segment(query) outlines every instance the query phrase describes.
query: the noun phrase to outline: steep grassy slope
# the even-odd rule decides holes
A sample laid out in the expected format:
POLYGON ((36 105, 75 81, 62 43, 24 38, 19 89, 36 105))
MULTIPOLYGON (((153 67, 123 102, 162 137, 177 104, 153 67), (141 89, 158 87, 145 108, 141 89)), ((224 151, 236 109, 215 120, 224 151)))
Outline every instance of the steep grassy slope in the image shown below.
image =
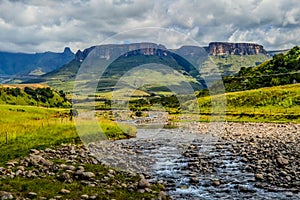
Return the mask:
POLYGON ((66 96, 63 91, 58 92, 45 85, 38 84, 38 85, 31 84, 31 85, 27 84, 25 85, 19 84, 21 85, 14 84, 16 85, 2 85, 0 88, 0 104, 21 105, 41 106, 46 107, 71 107, 71 106, 70 102, 66 99, 66 96))
POLYGON ((223 80, 227 91, 235 91, 251 89, 281 85, 282 85, 300 82, 300 48, 296 46, 285 54, 278 54, 274 56, 272 60, 267 61, 255 67, 250 67, 248 68, 242 67, 237 76, 229 77, 225 77, 223 80))
POLYGON ((214 56, 210 56, 211 62, 205 62, 202 68, 201 69, 202 74, 206 76, 210 76, 214 74, 215 73, 219 73, 223 75, 221 76, 230 76, 234 75, 238 73, 242 67, 254 67, 270 59, 271 58, 267 55, 261 54, 257 55, 243 55, 245 56, 237 55, 230 55, 214 56))
MULTIPOLYGON (((153 67, 148 66, 144 68, 151 69, 157 70, 157 66, 165 66, 177 71, 181 74, 186 77, 186 81, 190 83, 194 89, 198 90, 204 88, 203 83, 201 78, 195 69, 190 64, 182 66, 178 63, 183 63, 184 61, 177 57, 167 56, 163 57, 155 56, 133 55, 126 57, 121 57, 113 62, 104 72, 100 80, 97 84, 98 84, 98 91, 105 92, 114 90, 116 85, 121 77, 127 73, 142 65, 149 64, 153 65, 153 67)), ((44 82, 50 85, 50 86, 59 90, 63 90, 68 93, 73 91, 74 81, 81 63, 79 61, 73 60, 73 61, 64 66, 58 70, 52 72, 40 77, 41 78, 29 81, 30 82, 35 82, 37 83, 44 82)), ((99 77, 95 77, 95 72, 100 70, 95 68, 103 67, 101 65, 93 66, 89 69, 90 76, 86 75, 86 76, 91 78, 85 79, 83 85, 87 86, 93 83, 99 77)), ((157 73, 161 75, 156 80, 164 80, 163 74, 168 74, 170 70, 162 70, 157 73)), ((148 75, 150 79, 153 79, 153 75, 146 72, 142 74, 145 79, 148 75)), ((180 84, 181 80, 177 81, 177 79, 173 77, 171 82, 176 85, 180 84)), ((142 73, 137 71, 134 76, 137 78, 140 78, 137 73, 142 73)), ((147 89, 151 90, 152 85, 148 85, 147 89)), ((153 85, 154 89, 158 86, 157 85, 153 85)), ((170 73, 168 77, 173 76, 170 73)))
MULTIPOLYGON (((107 92, 115 89, 115 85, 123 75, 137 67, 142 65, 151 63, 152 64, 168 66, 182 74, 188 78, 187 82, 189 82, 196 91, 206 86, 202 76, 209 77, 214 77, 214 73, 220 73, 223 75, 232 75, 238 73, 241 67, 253 67, 271 58, 264 54, 256 55, 249 55, 241 56, 235 55, 213 56, 209 57, 210 61, 201 64, 201 74, 199 74, 198 70, 192 66, 189 62, 182 57, 171 51, 167 51, 169 52, 163 56, 163 53, 156 55, 145 55, 138 52, 122 56, 114 61, 106 70, 102 76, 97 89, 102 92, 107 92)), ((63 90, 66 92, 72 92, 75 78, 82 62, 74 60, 59 69, 40 77, 40 79, 31 80, 31 82, 47 82, 50 86, 59 90, 63 90)), ((204 58, 208 55, 202 52, 198 54, 191 58, 193 64, 194 63, 203 62, 204 58)), ((95 72, 99 71, 92 66, 89 71, 91 73, 90 80, 86 80, 86 85, 88 85, 97 79, 95 72)), ((99 65, 95 66, 94 67, 101 68, 106 61, 99 57, 99 65)), ((159 86, 153 86, 156 93, 165 91, 158 91, 159 86)), ((187 51, 186 54, 188 60, 191 52, 187 51)), ((151 86, 149 85, 145 88, 151 90, 151 86)), ((157 80, 163 79, 165 78, 157 77, 157 80)))
MULTIPOLYGON (((233 92, 220 95, 199 97, 198 104, 200 112, 200 120, 215 120, 214 116, 211 116, 212 110, 212 102, 216 101, 226 94, 226 115, 224 119, 231 121, 246 121, 285 122, 290 121, 300 123, 300 84, 291 84, 293 85, 277 86, 271 87, 237 92, 233 92)), ((191 113, 196 106, 195 102, 187 101, 183 106, 190 109, 191 113)), ((220 113, 216 112, 214 113, 217 115, 220 113)))

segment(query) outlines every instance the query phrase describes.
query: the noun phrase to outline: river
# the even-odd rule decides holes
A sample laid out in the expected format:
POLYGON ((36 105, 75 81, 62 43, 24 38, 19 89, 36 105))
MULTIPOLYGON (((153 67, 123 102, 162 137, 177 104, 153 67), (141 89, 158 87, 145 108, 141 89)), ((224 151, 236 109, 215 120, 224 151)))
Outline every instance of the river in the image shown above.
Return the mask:
POLYGON ((93 152, 103 163, 126 170, 145 174, 146 178, 151 182, 158 182, 166 185, 167 194, 174 199, 274 199, 300 199, 299 191, 289 191, 288 189, 276 188, 272 190, 258 187, 256 183, 254 174, 243 170, 245 166, 241 156, 231 151, 232 142, 219 140, 218 137, 207 134, 202 134, 196 133, 188 129, 180 128, 178 129, 138 129, 137 137, 127 140, 114 141, 114 142, 107 141, 92 145, 93 152))

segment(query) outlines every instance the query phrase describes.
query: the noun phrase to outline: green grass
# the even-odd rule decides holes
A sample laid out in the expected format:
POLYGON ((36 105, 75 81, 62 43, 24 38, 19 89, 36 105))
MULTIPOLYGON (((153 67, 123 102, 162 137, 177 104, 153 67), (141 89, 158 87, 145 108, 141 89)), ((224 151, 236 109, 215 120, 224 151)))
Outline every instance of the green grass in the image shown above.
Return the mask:
MULTIPOLYGON (((222 118, 228 121, 240 121, 263 122, 289 122, 300 123, 300 84, 292 84, 294 85, 289 85, 266 88, 236 92, 226 93, 226 106, 223 113, 218 113, 218 106, 215 112, 216 116, 212 116, 212 102, 216 102, 223 98, 224 100, 224 94, 220 95, 201 97, 198 100, 198 104, 200 111, 200 116, 192 116, 193 120, 207 121, 216 120, 221 117, 217 114, 226 115, 222 118)), ((194 101, 189 101, 184 106, 192 112, 196 105, 194 101)))
POLYGON ((15 158, 27 155, 30 149, 33 148, 41 149, 51 145, 56 146, 60 145, 62 143, 69 143, 71 142, 76 143, 80 142, 73 124, 67 117, 63 117, 67 110, 61 109, 54 109, 25 106, 0 105, 0 111, 3 117, 0 118, 0 164, 15 158))
POLYGON ((243 56, 237 55, 232 55, 214 56, 210 56, 211 60, 212 61, 207 61, 201 69, 202 74, 204 75, 208 75, 213 74, 217 72, 221 73, 226 76, 231 75, 238 73, 242 66, 243 67, 253 67, 271 58, 266 55, 260 54, 262 55, 247 55, 243 56))
MULTIPOLYGON (((32 148, 41 149, 51 146, 59 146, 63 143, 81 143, 80 139, 73 121, 70 118, 68 109, 47 108, 28 106, 0 105, 0 112, 2 117, 0 119, 0 164, 7 162, 9 160, 27 155, 32 148)), ((107 119, 99 118, 99 123, 108 139, 122 139, 135 136, 136 130, 134 127, 128 125, 118 124, 107 119)), ((94 135, 91 135, 90 132, 86 132, 86 135, 93 136, 93 141, 95 141, 94 135)), ((85 135, 80 135, 81 137, 85 137, 85 135)))
POLYGON ((67 108, 71 107, 71 103, 66 99, 65 94, 61 91, 59 92, 50 88, 45 85, 41 84, 4 84, 0 86, 0 104, 21 105, 43 106, 44 107, 60 107, 67 108))
POLYGON ((82 140, 86 143, 93 142, 100 140, 108 139, 110 140, 129 139, 127 138, 135 137, 136 131, 137 131, 135 127, 127 124, 118 123, 102 117, 99 117, 100 122, 98 123, 93 122, 90 120, 80 119, 76 119, 76 124, 77 132, 82 140))

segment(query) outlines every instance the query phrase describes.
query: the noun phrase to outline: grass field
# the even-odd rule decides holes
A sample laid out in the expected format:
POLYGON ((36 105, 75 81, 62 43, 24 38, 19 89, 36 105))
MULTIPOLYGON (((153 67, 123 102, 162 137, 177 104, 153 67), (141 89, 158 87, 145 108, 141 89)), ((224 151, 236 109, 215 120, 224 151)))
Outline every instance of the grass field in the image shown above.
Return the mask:
POLYGON ((43 84, 2 84, 0 85, 4 88, 17 88, 24 89, 26 87, 33 88, 31 89, 42 88, 46 88, 50 86, 45 83, 43 84))
POLYGON ((200 97, 196 105, 194 101, 187 102, 184 106, 192 113, 195 106, 199 106, 200 116, 189 114, 191 119, 195 120, 206 121, 217 120, 221 117, 217 114, 225 115, 220 118, 229 121, 241 121, 264 122, 289 122, 300 123, 300 84, 292 84, 294 85, 289 85, 258 89, 238 92, 226 93, 226 106, 219 109, 225 112, 221 113, 218 113, 218 107, 215 108, 214 115, 212 115, 212 103, 217 102, 221 99, 225 99, 224 94, 220 95, 200 97))
MULTIPOLYGON (((4 105, 0 105, 0 167, 5 166, 8 161, 14 161, 29 155, 31 149, 44 149, 49 147, 53 149, 61 147, 62 144, 76 144, 81 146, 82 142, 81 137, 92 137, 95 142, 95 135, 91 135, 92 130, 88 129, 90 122, 78 124, 81 127, 85 125, 86 135, 78 135, 74 122, 74 117, 71 121, 69 114, 69 109, 48 108, 28 106, 4 105)), ((80 165, 87 171, 93 172, 96 176, 95 178, 103 181, 100 186, 94 187, 84 184, 79 180, 74 180, 70 183, 61 181, 55 176, 47 175, 34 178, 27 177, 1 178, 0 185, 1 191, 8 191, 18 198, 26 198, 30 192, 34 192, 40 197, 42 196, 48 199, 58 196, 63 196, 63 199, 79 199, 82 194, 97 195, 99 199, 141 199, 145 198, 150 199, 161 191, 161 185, 157 184, 152 184, 150 188, 157 193, 141 193, 137 190, 129 191, 126 185, 130 185, 139 180, 139 176, 132 176, 120 171, 116 170, 115 176, 105 180, 110 168, 101 164, 95 164, 81 163, 80 165), (67 189, 72 192, 62 195, 60 192, 62 188, 67 189), (126 186, 120 186, 122 184, 126 186)), ((136 131, 135 127, 124 124, 119 124, 99 115, 99 123, 107 138, 112 139, 122 139, 135 136, 136 131)), ((50 161, 57 165, 63 164, 69 164, 66 160, 56 159, 50 161)), ((26 170, 33 170, 31 166, 27 166, 26 170)), ((75 167, 80 166, 75 163, 75 167)))
MULTIPOLYGON (((82 143, 77 133, 73 120, 70 120, 69 109, 47 108, 27 106, 5 105, 0 105, 0 112, 2 117, 0 119, 0 165, 9 160, 26 155, 27 155, 31 148, 43 149, 49 146, 58 146, 64 143, 82 143)), ((116 122, 111 121, 108 119, 99 118, 99 124, 109 139, 116 139, 127 138, 129 135, 134 136, 136 129, 127 125, 117 126, 116 122)))

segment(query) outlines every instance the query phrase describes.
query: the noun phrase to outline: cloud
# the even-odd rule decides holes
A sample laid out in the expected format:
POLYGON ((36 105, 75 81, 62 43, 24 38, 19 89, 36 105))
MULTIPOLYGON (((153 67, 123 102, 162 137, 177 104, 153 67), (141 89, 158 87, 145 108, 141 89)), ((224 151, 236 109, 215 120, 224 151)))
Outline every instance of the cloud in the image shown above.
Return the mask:
MULTIPOLYGON (((24 0, 20 1, 0 0, 0 51, 7 51, 37 52, 44 51, 62 51, 65 46, 70 46, 73 51, 86 48, 92 45, 98 44, 117 33, 139 28, 150 27, 158 27, 181 32, 187 37, 194 38, 200 45, 206 45, 212 41, 220 41, 241 42, 248 41, 262 44, 267 49, 276 49, 289 48, 300 44, 300 37, 297 36, 300 31, 300 2, 296 0, 248 0, 244 1, 234 0, 211 0, 206 2, 195 0, 167 0, 163 1, 155 0, 151 1, 141 0, 74 0, 68 1, 50 0, 24 0)), ((127 36, 135 41, 144 40, 157 40, 151 31, 141 31, 138 34, 133 30, 134 35, 127 36)), ((166 46, 172 48, 184 40, 173 35, 169 37, 164 35, 160 37, 166 46)))

